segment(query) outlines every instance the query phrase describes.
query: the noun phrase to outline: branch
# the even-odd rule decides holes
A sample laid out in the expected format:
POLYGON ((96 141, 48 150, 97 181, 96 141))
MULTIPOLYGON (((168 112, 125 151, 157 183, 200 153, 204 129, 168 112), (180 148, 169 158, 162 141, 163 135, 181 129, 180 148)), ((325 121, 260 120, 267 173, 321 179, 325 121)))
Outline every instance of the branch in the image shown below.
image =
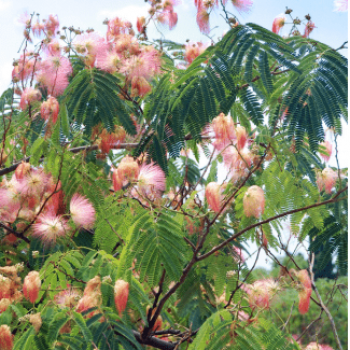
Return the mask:
POLYGON ((21 239, 27 243, 30 243, 30 241, 27 237, 22 234, 24 233, 19 233, 15 231, 10 227, 9 227, 4 224, 0 222, 0 227, 4 228, 3 229, 8 231, 16 236, 16 237, 21 239))
POLYGON ((236 288, 232 291, 229 299, 227 303, 224 307, 226 309, 230 304, 237 290, 241 288, 244 283, 245 283, 249 276, 251 274, 255 267, 259 258, 260 253, 261 249, 261 247, 259 247, 256 259, 252 267, 247 274, 243 280, 240 284, 237 284, 236 288))
POLYGON ((132 332, 136 339, 139 343, 145 345, 149 345, 155 348, 163 350, 174 350, 176 345, 174 343, 165 341, 157 338, 155 337, 148 337, 145 339, 141 338, 141 334, 139 332, 132 330, 132 332))
MULTIPOLYGON (((278 72, 272 71, 274 72, 270 72, 271 75, 277 75, 290 71, 290 69, 288 69, 278 72)), ((250 86, 250 83, 247 83, 239 87, 240 90, 244 88, 246 88, 250 86)), ((252 83, 260 79, 261 77, 259 76, 257 76, 253 78, 251 82, 252 83)))
MULTIPOLYGON (((91 145, 87 146, 81 146, 69 149, 70 153, 78 153, 82 151, 91 151, 96 150, 98 149, 98 145, 91 145)), ((112 145, 111 149, 125 149, 134 148, 138 147, 139 143, 117 143, 113 145, 112 145)), ((0 170, 0 176, 5 175, 12 172, 16 170, 16 168, 23 162, 18 162, 6 168, 0 170)), ((191 140, 193 136, 189 135, 185 135, 185 140, 191 140)), ((22 161, 26 162, 29 162, 31 158, 30 156, 26 158, 22 161)), ((210 137, 202 137, 202 139, 210 139, 210 137)), ((39 161, 43 161, 45 157, 41 157, 39 161)))
POLYGON ((259 226, 270 222, 282 217, 302 211, 325 205, 331 203, 338 201, 339 195, 347 190, 348 186, 340 191, 331 199, 327 200, 323 202, 313 204, 305 207, 292 210, 283 213, 267 219, 251 225, 242 230, 220 244, 213 248, 208 252, 199 257, 198 260, 199 261, 203 260, 225 246, 229 243, 242 235, 246 232, 254 228, 259 226))
POLYGON ((313 264, 314 266, 315 257, 315 253, 311 253, 311 257, 309 266, 309 270, 311 277, 311 279, 312 287, 317 297, 322 308, 325 312, 328 318, 331 325, 334 336, 339 350, 343 350, 337 331, 334 320, 330 312, 326 306, 323 302, 323 301, 314 281, 313 264))

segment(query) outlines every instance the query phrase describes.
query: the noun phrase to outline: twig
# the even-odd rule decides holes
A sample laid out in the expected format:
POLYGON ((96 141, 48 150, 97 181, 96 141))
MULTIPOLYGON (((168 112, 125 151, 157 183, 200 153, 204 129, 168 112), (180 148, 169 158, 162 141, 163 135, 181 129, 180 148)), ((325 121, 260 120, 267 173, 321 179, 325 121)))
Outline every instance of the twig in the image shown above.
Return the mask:
POLYGON ((282 328, 282 332, 284 331, 289 322, 292 315, 292 313, 295 303, 295 302, 294 300, 291 308, 290 313, 285 323, 282 328))
POLYGON ((323 302, 318 290, 314 281, 314 275, 312 270, 315 257, 315 253, 311 253, 311 262, 309 268, 310 273, 311 277, 312 286, 315 293, 323 310, 324 310, 328 318, 331 325, 334 336, 339 350, 343 350, 337 331, 334 320, 330 312, 326 306, 323 302))

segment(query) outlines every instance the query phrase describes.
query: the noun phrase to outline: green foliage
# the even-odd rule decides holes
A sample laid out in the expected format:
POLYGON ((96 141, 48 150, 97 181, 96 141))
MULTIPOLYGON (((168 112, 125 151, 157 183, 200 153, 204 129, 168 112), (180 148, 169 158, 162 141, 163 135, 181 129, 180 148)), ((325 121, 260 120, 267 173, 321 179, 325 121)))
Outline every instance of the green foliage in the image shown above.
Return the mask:
POLYGON ((124 102, 118 95, 121 89, 119 85, 120 81, 116 76, 97 70, 91 70, 85 69, 77 74, 66 90, 63 99, 64 103, 67 107, 69 112, 70 121, 85 126, 85 131, 88 137, 91 135, 92 128, 101 122, 107 130, 112 131, 116 123, 122 125, 129 134, 133 135, 137 132, 129 114, 135 111, 124 102))
MULTIPOLYGON (((291 334, 301 335, 308 325, 319 317, 320 311, 316 304, 311 302, 309 311, 304 315, 300 315, 297 304, 297 295, 296 291, 288 289, 279 294, 279 296, 275 301, 271 308, 271 312, 265 313, 263 317, 267 319, 278 327, 282 327, 291 313, 290 320, 286 327, 286 331, 291 334)), ((337 330, 345 350, 348 342, 347 325, 348 321, 347 312, 348 305, 347 300, 348 296, 347 287, 348 282, 346 277, 341 277, 336 280, 331 280, 320 278, 316 281, 316 285, 334 320, 335 324, 340 325, 337 330)), ((305 335, 301 338, 302 344, 307 345, 309 342, 318 340, 320 344, 329 344, 333 349, 337 348, 331 326, 331 325, 325 313, 323 313, 320 319, 308 329, 305 335)))

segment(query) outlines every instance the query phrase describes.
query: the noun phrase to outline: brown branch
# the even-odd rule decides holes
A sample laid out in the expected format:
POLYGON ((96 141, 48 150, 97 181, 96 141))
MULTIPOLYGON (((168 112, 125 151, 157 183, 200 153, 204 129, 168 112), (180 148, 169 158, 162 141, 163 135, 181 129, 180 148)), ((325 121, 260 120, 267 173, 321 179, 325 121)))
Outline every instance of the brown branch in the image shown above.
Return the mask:
POLYGON ((321 320, 322 316, 321 318, 323 311, 323 309, 322 309, 320 314, 319 317, 311 322, 296 340, 297 343, 306 333, 312 325, 320 320, 321 320))
POLYGON ((0 227, 4 228, 3 229, 8 231, 16 236, 16 237, 21 239, 27 243, 30 243, 30 241, 27 237, 22 234, 24 233, 19 233, 12 229, 11 227, 7 226, 4 224, 0 222, 0 227))
POLYGON ((85 284, 88 283, 71 275, 66 272, 58 267, 58 265, 56 265, 53 261, 49 262, 59 271, 61 272, 72 280, 74 280, 81 283, 85 284))
POLYGON ((229 238, 220 244, 213 248, 208 252, 199 257, 198 260, 199 261, 203 260, 225 246, 229 243, 242 235, 246 232, 254 228, 259 226, 270 222, 285 216, 317 207, 321 206, 338 201, 339 195, 344 192, 348 189, 347 185, 345 188, 340 191, 331 199, 327 200, 323 202, 317 203, 304 207, 288 211, 283 213, 267 219, 251 225, 247 227, 239 232, 233 235, 229 238))
POLYGON ((310 276, 311 274, 311 279, 312 287, 317 297, 322 308, 325 312, 331 325, 332 330, 339 350, 343 350, 337 331, 334 320, 329 310, 323 302, 323 301, 314 281, 313 266, 315 257, 315 253, 311 253, 311 257, 310 261, 311 261, 309 268, 310 276))
POLYGON ((132 332, 138 342, 143 345, 149 345, 155 348, 163 350, 174 350, 176 345, 176 344, 159 339, 155 337, 152 337, 142 338, 140 333, 136 331, 132 330, 132 332))
MULTIPOLYGON (((290 71, 290 69, 288 69, 278 72, 272 71, 274 72, 270 72, 271 75, 277 75, 282 74, 286 72, 290 71)), ((239 87, 240 91, 242 89, 250 86, 250 83, 247 83, 239 87)), ((252 83, 260 79, 261 77, 259 76, 257 76, 253 78, 251 82, 252 83)))
POLYGON ((240 289, 254 269, 256 265, 259 258, 261 247, 259 247, 256 259, 252 267, 247 274, 243 280, 239 285, 238 282, 236 288, 232 291, 229 299, 227 303, 224 307, 226 309, 230 304, 233 298, 235 293, 236 293, 238 289, 240 289))
MULTIPOLYGON (((98 149, 98 145, 91 145, 87 146, 81 146, 69 149, 70 152, 75 154, 84 151, 91 151, 96 150, 98 149)), ((124 149, 135 148, 140 144, 138 143, 117 143, 111 146, 112 149, 124 149)), ((6 168, 0 170, 0 176, 5 175, 12 172, 16 170, 16 168, 23 162, 18 162, 6 168)), ((188 140, 192 139, 192 135, 186 135, 184 140, 188 140)), ((29 162, 31 158, 30 156, 26 158, 22 161, 26 162, 29 162)), ((45 157, 41 157, 39 161, 43 161, 45 157)), ((202 139, 207 139, 210 137, 202 137, 202 139)))
POLYGON ((247 176, 244 180, 233 193, 225 202, 218 213, 216 215, 210 223, 210 226, 213 225, 216 220, 221 214, 224 210, 225 208, 231 201, 238 192, 245 184, 256 170, 260 167, 267 154, 270 145, 268 145, 265 150, 264 154, 261 157, 258 164, 252 169, 250 170, 248 175, 247 176))

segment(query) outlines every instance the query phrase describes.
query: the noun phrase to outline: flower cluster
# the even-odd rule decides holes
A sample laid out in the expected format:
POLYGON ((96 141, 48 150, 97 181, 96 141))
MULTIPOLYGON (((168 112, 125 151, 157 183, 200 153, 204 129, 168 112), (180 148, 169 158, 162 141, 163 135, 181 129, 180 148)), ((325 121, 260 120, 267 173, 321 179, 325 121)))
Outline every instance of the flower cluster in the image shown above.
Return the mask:
POLYGON ((124 21, 117 17, 108 21, 108 25, 106 39, 93 32, 83 34, 78 36, 74 42, 74 47, 76 51, 82 58, 88 68, 95 67, 107 72, 112 73, 118 72, 125 75, 127 85, 131 87, 131 96, 144 96, 151 91, 151 87, 150 82, 154 76, 161 73, 161 54, 151 46, 140 45, 136 38, 130 22, 124 21))
POLYGON ((168 26, 171 31, 176 25, 178 21, 178 16, 173 7, 177 5, 181 2, 178 0, 165 0, 161 1, 155 0, 150 0, 151 8, 149 11, 149 13, 160 24, 168 26))
MULTIPOLYGON (((9 225, 16 223, 16 232, 28 234, 42 241, 46 247, 55 244, 58 239, 66 236, 71 227, 68 225, 68 221, 63 216, 65 209, 64 194, 62 190, 60 181, 55 181, 51 175, 46 173, 43 169, 31 167, 29 163, 22 162, 17 168, 14 174, 10 180, 5 178, 0 184, 0 200, 2 204, 0 211, 0 220, 9 225)), ((91 228, 95 220, 95 210, 89 201, 84 197, 75 193, 70 203, 70 215, 73 223, 79 228, 91 228)), ((16 237, 11 232, 11 240, 7 237, 7 242, 12 241, 16 241, 16 237)))
POLYGON ((319 191, 321 192, 325 189, 325 193, 329 194, 331 193, 334 186, 338 177, 337 173, 329 167, 325 167, 322 171, 317 171, 316 174, 316 181, 319 191))
POLYGON ((272 299, 276 294, 279 290, 279 286, 278 283, 271 279, 264 279, 262 280, 256 280, 253 284, 245 286, 244 290, 245 289, 248 295, 248 301, 251 308, 267 309, 270 307, 270 303, 272 299))
POLYGON ((19 264, 11 266, 0 267, 0 314, 5 311, 12 304, 21 301, 23 297, 33 304, 37 301, 39 293, 41 286, 41 280, 37 271, 30 271, 24 280, 22 285, 21 279, 18 275, 19 271, 23 270, 23 266, 19 264))
POLYGON ((302 315, 303 314, 307 313, 309 309, 310 299, 312 293, 312 289, 311 280, 308 274, 307 270, 294 271, 296 270, 292 269, 290 271, 291 275, 296 277, 297 283, 297 289, 299 293, 299 311, 302 315))
POLYGON ((114 190, 118 191, 124 188, 131 188, 131 196, 138 198, 142 201, 145 199, 153 201, 160 197, 165 190, 166 177, 163 171, 159 166, 152 162, 147 165, 144 161, 141 165, 130 156, 126 156, 121 161, 118 167, 113 172, 112 177, 114 190))

